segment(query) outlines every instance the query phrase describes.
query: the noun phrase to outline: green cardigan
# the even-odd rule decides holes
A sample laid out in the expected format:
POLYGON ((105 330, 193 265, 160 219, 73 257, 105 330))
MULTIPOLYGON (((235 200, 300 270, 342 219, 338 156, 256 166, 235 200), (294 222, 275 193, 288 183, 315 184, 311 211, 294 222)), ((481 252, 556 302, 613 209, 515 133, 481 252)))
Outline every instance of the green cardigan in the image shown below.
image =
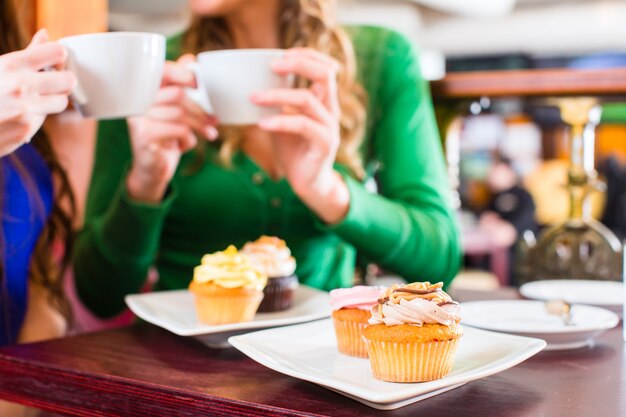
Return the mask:
MULTIPOLYGON (((427 83, 421 77, 417 58, 408 41, 396 33, 374 27, 356 27, 350 29, 356 53, 360 79, 368 94, 368 123, 363 148, 369 180, 375 177, 380 195, 373 193, 362 183, 349 176, 345 168, 337 166, 348 184, 351 200, 348 216, 339 224, 329 227, 321 223, 295 195, 285 180, 274 181, 245 154, 237 153, 229 169, 216 162, 217 147, 207 144, 204 162, 199 166, 196 150, 184 155, 164 200, 155 206, 131 201, 125 190, 125 179, 132 159, 126 120, 101 122, 99 127, 95 163, 87 204, 84 228, 77 238, 74 261, 77 290, 85 304, 99 316, 110 316, 123 310, 125 294, 138 292, 145 281, 149 267, 155 264, 160 277, 155 290, 185 289, 192 277, 193 269, 203 254, 222 250, 232 243, 238 247, 264 234, 278 236, 285 239, 297 261, 297 273, 302 283, 326 290, 352 285, 357 255, 398 274, 410 281, 421 280, 450 282, 458 271, 460 256, 459 235, 454 215, 449 206, 449 188, 427 83)), ((175 59, 180 53, 180 38, 173 38, 168 46, 168 59, 175 59)))

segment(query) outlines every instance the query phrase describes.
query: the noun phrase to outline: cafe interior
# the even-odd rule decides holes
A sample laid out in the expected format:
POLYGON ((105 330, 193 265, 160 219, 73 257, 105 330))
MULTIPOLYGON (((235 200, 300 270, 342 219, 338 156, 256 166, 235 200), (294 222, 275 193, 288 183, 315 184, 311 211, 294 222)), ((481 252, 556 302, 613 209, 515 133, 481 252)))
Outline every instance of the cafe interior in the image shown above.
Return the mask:
POLYGON ((623 331, 626 217, 626 0, 14 0, 2 0, 0 42, 0 141, 2 225, 0 235, 0 417, 38 416, 626 416, 626 336, 623 331), (11 43, 11 30, 23 33, 23 43, 11 43), (52 95, 64 101, 53 106, 52 95))

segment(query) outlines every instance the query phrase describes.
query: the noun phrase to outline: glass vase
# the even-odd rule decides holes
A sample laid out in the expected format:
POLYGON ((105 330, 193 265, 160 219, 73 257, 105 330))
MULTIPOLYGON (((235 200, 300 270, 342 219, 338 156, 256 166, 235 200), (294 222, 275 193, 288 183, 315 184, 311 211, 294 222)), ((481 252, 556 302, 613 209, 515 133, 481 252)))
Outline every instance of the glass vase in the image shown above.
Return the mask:
POLYGON ((562 223, 548 228, 539 235, 536 245, 531 249, 530 270, 526 280, 564 279, 622 280, 622 245, 618 238, 606 227, 591 217, 589 195, 594 189, 603 189, 604 184, 598 180, 594 165, 594 150, 595 128, 600 121, 601 109, 594 98, 563 98, 556 101, 561 113, 562 120, 570 126, 570 136, 571 144, 567 186, 570 198, 570 210, 568 219, 562 223))

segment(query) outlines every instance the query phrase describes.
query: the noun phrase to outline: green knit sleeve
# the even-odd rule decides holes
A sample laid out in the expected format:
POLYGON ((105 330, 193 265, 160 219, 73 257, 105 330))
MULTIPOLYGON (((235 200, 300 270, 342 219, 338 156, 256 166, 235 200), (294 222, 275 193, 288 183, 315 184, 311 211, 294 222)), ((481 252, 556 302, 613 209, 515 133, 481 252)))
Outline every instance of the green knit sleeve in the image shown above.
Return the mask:
POLYGON ((96 314, 103 317, 109 317, 122 311, 124 307, 124 298, 126 294, 138 292, 145 281, 149 267, 152 265, 157 254, 163 222, 176 195, 176 191, 172 188, 162 203, 156 205, 142 204, 134 202, 128 198, 125 186, 128 168, 131 162, 131 153, 126 120, 102 121, 99 126, 95 162, 88 197, 83 230, 78 234, 74 255, 74 268, 76 287, 79 295, 86 306, 96 314))
MULTIPOLYGON (((371 124, 370 143, 364 144, 379 167, 377 174, 378 195, 367 191, 364 186, 347 175, 343 175, 350 190, 351 200, 348 216, 340 223, 331 228, 335 233, 354 245, 362 255, 411 281, 417 280, 442 281, 448 285, 458 271, 461 254, 459 233, 455 218, 449 204, 449 190, 442 150, 427 83, 422 79, 416 55, 408 41, 398 34, 380 29, 369 28, 369 35, 357 37, 363 42, 368 41, 369 58, 361 69, 364 85, 370 88, 370 117, 375 117, 371 124)), ((357 42, 356 48, 363 48, 357 42)))

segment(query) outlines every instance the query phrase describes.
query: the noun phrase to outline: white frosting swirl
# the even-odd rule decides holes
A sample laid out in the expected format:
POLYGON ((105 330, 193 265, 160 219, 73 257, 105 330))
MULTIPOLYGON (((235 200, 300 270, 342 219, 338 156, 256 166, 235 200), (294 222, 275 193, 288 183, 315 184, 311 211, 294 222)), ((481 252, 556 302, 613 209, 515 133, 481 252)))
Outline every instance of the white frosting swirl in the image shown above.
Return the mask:
POLYGON ((460 307, 456 304, 447 304, 440 306, 430 301, 420 298, 416 298, 409 301, 403 299, 397 304, 390 304, 386 303, 381 306, 374 306, 372 309, 372 316, 369 321, 369 324, 384 324, 388 326, 407 324, 421 326, 425 323, 437 323, 448 326, 460 321, 460 307))
POLYGON ((284 277, 293 275, 296 269, 296 260, 291 256, 291 252, 283 240, 273 237, 263 236, 255 242, 249 242, 245 244, 241 251, 248 259, 251 264, 258 269, 266 274, 269 278, 284 277))

